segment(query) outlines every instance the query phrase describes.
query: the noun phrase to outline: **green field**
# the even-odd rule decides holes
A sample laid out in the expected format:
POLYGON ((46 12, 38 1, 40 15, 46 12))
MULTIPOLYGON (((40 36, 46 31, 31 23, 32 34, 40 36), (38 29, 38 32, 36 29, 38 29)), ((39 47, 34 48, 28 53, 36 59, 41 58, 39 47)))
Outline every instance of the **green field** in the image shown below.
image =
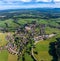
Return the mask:
POLYGON ((49 24, 54 26, 58 26, 60 25, 56 22, 60 22, 59 20, 60 18, 58 20, 56 19, 44 20, 46 19, 35 19, 29 18, 31 19, 26 18, 28 19, 23 19, 19 18, 19 20, 18 18, 16 22, 17 22, 16 24, 13 19, 9 19, 1 21, 0 19, 0 27, 6 27, 6 23, 5 25, 6 22, 10 28, 11 27, 14 28, 19 26, 20 23, 21 24, 32 23, 30 22, 35 21, 40 24, 49 24), (18 22, 19 24, 17 24, 18 22), (14 25, 15 25, 15 26, 14 27, 14 25))
POLYGON ((8 60, 6 61, 17 61, 17 55, 8 54, 8 60))
POLYGON ((34 49, 38 52, 37 56, 35 53, 35 57, 37 58, 37 61, 41 61, 42 60, 46 61, 50 61, 54 58, 49 54, 49 48, 50 50, 49 46, 50 42, 52 42, 56 40, 54 39, 47 39, 49 40, 41 41, 40 42, 36 44, 36 48, 34 49))
MULTIPOLYGON (((25 61, 33 61, 33 60, 29 54, 25 53, 24 55, 25 61)), ((21 56, 20 61, 22 61, 22 57, 21 56)))
POLYGON ((4 50, 5 51, 0 52, 0 61, 8 61, 8 51, 4 50))
POLYGON ((59 34, 60 30, 55 28, 46 27, 45 30, 46 34, 50 34, 55 33, 59 34))
POLYGON ((0 52, 0 61, 17 61, 17 55, 15 55, 9 54, 7 50, 3 50, 5 51, 0 52))
POLYGON ((6 37, 7 33, 0 33, 0 46, 2 46, 6 45, 6 44, 8 41, 7 42, 6 37))

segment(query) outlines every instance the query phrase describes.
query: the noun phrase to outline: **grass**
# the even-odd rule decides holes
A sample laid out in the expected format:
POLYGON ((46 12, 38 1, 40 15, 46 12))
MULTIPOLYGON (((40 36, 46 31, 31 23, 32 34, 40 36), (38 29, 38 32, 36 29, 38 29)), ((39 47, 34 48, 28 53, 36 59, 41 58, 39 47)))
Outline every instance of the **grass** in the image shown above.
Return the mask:
POLYGON ((18 22, 19 24, 23 24, 30 23, 34 20, 37 20, 35 19, 19 19, 18 22))
POLYGON ((47 22, 45 19, 42 19, 38 20, 38 23, 43 24, 48 24, 48 20, 47 22))
POLYGON ((8 53, 5 49, 4 51, 0 52, 0 61, 8 61, 8 53))
MULTIPOLYGON (((33 61, 33 60, 29 54, 27 53, 24 54, 25 61, 33 61)), ((22 57, 21 55, 20 61, 22 61, 22 57)))
POLYGON ((4 51, 0 51, 0 61, 17 61, 17 55, 13 55, 7 52, 9 51, 5 50, 2 50, 4 51))
POLYGON ((17 55, 15 55, 9 54, 8 57, 8 61, 17 61, 17 55))
POLYGON ((14 28, 18 26, 18 24, 14 23, 12 19, 7 19, 9 20, 0 21, 0 27, 6 27, 5 23, 7 23, 9 27, 14 28))
MULTIPOLYGON (((44 60, 45 61, 51 61, 52 60, 52 56, 50 55, 49 54, 49 46, 50 42, 53 42, 51 40, 47 40, 45 41, 40 41, 40 42, 36 44, 36 50, 38 53, 38 55, 35 54, 36 57, 38 61, 44 60)), ((54 41, 55 41, 55 40, 54 39, 54 41)))
POLYGON ((46 27, 45 31, 47 35, 48 34, 51 34, 55 32, 55 33, 59 34, 60 32, 60 30, 55 28, 46 27))
POLYGON ((6 37, 7 33, 0 33, 0 46, 2 46, 6 45, 7 42, 6 37))
POLYGON ((33 61, 33 60, 29 54, 25 53, 25 61, 33 61))

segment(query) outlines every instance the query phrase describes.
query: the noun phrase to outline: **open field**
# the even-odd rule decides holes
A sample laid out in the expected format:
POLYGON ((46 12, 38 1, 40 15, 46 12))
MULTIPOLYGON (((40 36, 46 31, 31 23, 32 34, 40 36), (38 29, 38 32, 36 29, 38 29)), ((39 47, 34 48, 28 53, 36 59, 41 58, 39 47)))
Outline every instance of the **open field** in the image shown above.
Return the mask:
POLYGON ((0 60, 3 61, 8 61, 8 51, 4 50, 5 51, 0 52, 0 60))
MULTIPOLYGON (((25 59, 25 61, 33 61, 33 60, 29 54, 25 53, 24 55, 25 59)), ((22 57, 21 56, 20 61, 22 61, 22 57)))
POLYGON ((8 53, 9 52, 5 50, 1 52, 0 53, 0 60, 3 61, 17 61, 17 55, 13 55, 8 53))
POLYGON ((3 27, 3 28, 9 27, 9 28, 16 28, 19 25, 13 22, 13 20, 12 19, 4 20, 4 21, 0 21, 0 27, 3 27), (7 26, 6 26, 7 23, 7 26), (14 25, 16 25, 14 26, 14 25), (16 27, 15 26, 16 26, 16 27))
POLYGON ((46 34, 50 34, 55 33, 59 34, 60 30, 55 28, 47 27, 45 29, 46 34))
POLYGON ((8 54, 8 60, 6 61, 17 61, 17 55, 8 54))
POLYGON ((36 44, 36 49, 34 49, 38 52, 37 56, 35 53, 35 55, 38 61, 44 60, 45 61, 50 61, 54 58, 49 54, 49 48, 50 50, 49 46, 50 42, 56 41, 52 39, 49 40, 49 39, 45 41, 40 41, 40 42, 36 44), (52 40, 54 41, 51 41, 52 40))
POLYGON ((0 46, 2 46, 6 45, 6 44, 8 41, 7 42, 6 37, 7 33, 0 33, 0 46))

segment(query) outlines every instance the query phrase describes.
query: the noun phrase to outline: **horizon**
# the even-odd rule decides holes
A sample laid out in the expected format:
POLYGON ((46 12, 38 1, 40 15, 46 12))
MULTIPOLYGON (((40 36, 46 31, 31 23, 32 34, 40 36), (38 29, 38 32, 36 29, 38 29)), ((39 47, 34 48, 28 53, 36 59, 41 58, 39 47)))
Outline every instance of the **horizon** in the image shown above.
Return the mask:
POLYGON ((0 10, 13 9, 22 9, 35 8, 60 8, 60 0, 0 0, 0 10), (27 5, 28 5, 28 6, 27 7, 27 5))

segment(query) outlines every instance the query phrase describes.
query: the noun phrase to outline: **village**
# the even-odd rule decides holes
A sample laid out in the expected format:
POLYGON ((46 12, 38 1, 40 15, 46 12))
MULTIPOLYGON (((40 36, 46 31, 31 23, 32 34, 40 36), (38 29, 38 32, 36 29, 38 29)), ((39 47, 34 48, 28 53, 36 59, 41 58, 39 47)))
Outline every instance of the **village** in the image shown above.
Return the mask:
MULTIPOLYGON (((18 55, 18 57, 19 57, 24 54, 23 51, 25 52, 26 51, 28 53, 36 60, 34 56, 33 50, 35 46, 35 44, 39 42, 40 41, 42 41, 52 37, 56 36, 56 33, 50 34, 46 34, 45 29, 46 25, 44 24, 39 24, 35 22, 37 21, 32 21, 32 23, 25 24, 22 26, 21 26, 18 28, 17 29, 14 33, 15 34, 11 34, 9 31, 6 37, 7 41, 8 39, 8 44, 7 42, 6 46, 4 46, 0 47, 0 51, 4 50, 4 49, 8 50, 9 53, 14 55, 18 55), (27 47, 30 43, 31 46, 27 48, 27 47), (32 53, 31 51, 32 49, 32 53)), ((19 58, 18 59, 19 61, 19 58)))

